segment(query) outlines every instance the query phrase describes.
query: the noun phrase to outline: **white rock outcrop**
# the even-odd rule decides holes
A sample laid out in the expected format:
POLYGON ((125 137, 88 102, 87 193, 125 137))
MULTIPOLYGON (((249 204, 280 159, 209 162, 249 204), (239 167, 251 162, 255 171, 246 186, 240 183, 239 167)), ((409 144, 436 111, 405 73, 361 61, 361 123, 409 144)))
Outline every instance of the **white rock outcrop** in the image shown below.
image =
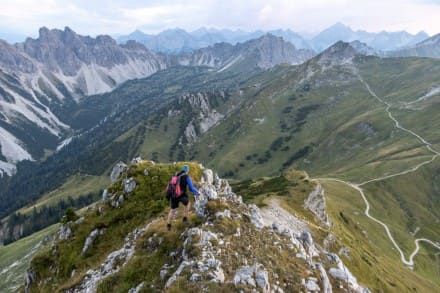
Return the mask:
POLYGON ((331 227, 331 222, 326 211, 326 205, 325 200, 324 191, 321 185, 317 184, 314 190, 310 193, 308 197, 305 201, 304 203, 304 207, 312 212, 321 224, 328 228, 331 227))
POLYGON ((110 175, 111 182, 113 183, 118 179, 121 174, 127 170, 127 166, 125 163, 121 162, 118 162, 113 168, 110 175))
POLYGON ((255 205, 253 204, 249 204, 251 205, 248 205, 249 210, 249 214, 248 215, 251 222, 257 229, 262 229, 264 226, 264 221, 260 213, 260 212, 259 208, 255 205))
POLYGON ((130 193, 135 189, 137 184, 134 178, 132 176, 131 178, 124 180, 124 192, 128 194, 129 193, 130 193))
POLYGON ((72 234, 72 230, 69 223, 62 225, 59 229, 59 239, 62 240, 67 240, 70 236, 72 234))
MULTIPOLYGON (((145 228, 141 229, 136 229, 127 236, 124 241, 124 244, 121 249, 114 251, 108 255, 106 259, 97 269, 93 270, 89 270, 79 284, 73 288, 66 291, 68 293, 91 293, 96 292, 97 286, 102 279, 119 271, 128 261, 134 253, 136 240, 147 231, 151 224, 155 223, 157 221, 153 221, 148 224, 145 228)), ((142 283, 134 289, 135 290, 139 287, 142 283)), ((141 287, 138 290, 139 290, 143 287, 141 287)), ((139 291, 132 291, 137 292, 139 291)))
POLYGON ((240 284, 247 285, 253 287, 259 287, 263 293, 271 292, 270 291, 269 275, 268 272, 261 264, 256 263, 251 266, 245 266, 239 269, 234 275, 233 282, 236 286, 240 284))
POLYGON ((83 256, 86 253, 93 243, 98 236, 103 234, 105 233, 105 229, 94 229, 88 236, 85 241, 82 251, 83 256))
POLYGON ((352 274, 348 268, 347 268, 339 257, 339 256, 333 253, 327 253, 327 256, 329 260, 337 265, 337 268, 333 267, 329 269, 329 273, 333 278, 347 283, 350 289, 356 292, 362 293, 371 292, 366 288, 358 284, 357 280, 352 274))

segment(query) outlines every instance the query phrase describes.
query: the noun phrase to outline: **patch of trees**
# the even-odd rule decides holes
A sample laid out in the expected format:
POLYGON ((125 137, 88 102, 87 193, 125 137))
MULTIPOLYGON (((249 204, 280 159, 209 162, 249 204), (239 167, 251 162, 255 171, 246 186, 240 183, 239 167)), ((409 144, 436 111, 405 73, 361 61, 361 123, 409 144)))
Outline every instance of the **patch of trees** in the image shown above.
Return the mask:
POLYGON ((48 206, 44 205, 38 209, 34 207, 31 213, 28 214, 14 213, 10 215, 8 220, 5 224, 7 233, 4 237, 3 241, 5 245, 32 234, 37 231, 59 222, 66 213, 68 214, 72 212, 73 208, 78 209, 86 206, 100 199, 99 193, 91 193, 75 199, 69 196, 66 200, 61 200, 55 205, 48 206))
POLYGON ((295 161, 307 155, 312 149, 312 147, 310 146, 305 146, 305 147, 299 150, 294 154, 285 162, 283 164, 283 168, 287 168, 288 167, 295 161))

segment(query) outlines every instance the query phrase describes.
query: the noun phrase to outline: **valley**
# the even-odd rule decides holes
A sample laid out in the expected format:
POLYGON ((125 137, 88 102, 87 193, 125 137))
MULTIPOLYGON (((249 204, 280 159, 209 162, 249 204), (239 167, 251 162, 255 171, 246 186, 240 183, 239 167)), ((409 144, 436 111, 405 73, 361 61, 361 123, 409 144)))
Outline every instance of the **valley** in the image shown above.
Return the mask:
MULTIPOLYGON (((63 52, 79 58, 75 64, 61 62, 56 54, 46 60, 36 55, 28 60, 24 49, 8 47, 9 53, 26 59, 13 59, 20 64, 46 64, 45 71, 34 71, 47 82, 32 89, 20 72, 0 74, 1 103, 7 111, 0 115, 0 139, 11 144, 2 143, 1 167, 4 175, 0 180, 0 216, 3 225, 0 236, 9 243, 59 220, 69 204, 81 208, 99 200, 113 166, 120 161, 129 163, 137 157, 156 162, 196 161, 216 170, 222 178, 230 179, 235 192, 247 201, 289 212, 304 221, 321 242, 331 230, 342 239, 338 245, 351 247, 355 258, 343 257, 344 261, 362 282, 376 289, 388 290, 392 288, 429 290, 439 287, 437 255, 439 251, 440 132, 439 59, 412 57, 386 58, 363 54, 353 43, 338 42, 318 54, 306 49, 299 49, 277 37, 267 35, 235 45, 223 43, 173 56, 150 52, 140 44, 119 45, 110 39, 83 37, 66 28, 65 31, 43 30, 39 39, 28 41, 37 48, 47 38, 62 42, 61 36, 68 37, 87 51, 91 43, 101 47, 103 54, 94 59, 72 52, 66 44, 63 52), (328 213, 335 226, 326 228, 309 213, 304 213, 304 201, 312 192, 310 182, 321 184, 328 204, 328 213), (284 176, 293 170, 304 170, 308 176, 293 179, 292 189, 275 190, 271 181, 285 184, 284 176), (142 70, 121 78, 124 74, 95 67, 134 66, 133 60, 143 61, 142 70), (84 72, 85 66, 100 77, 95 87, 90 87, 84 72), (107 64, 106 48, 111 48, 118 57, 115 64, 107 64), (378 280, 367 268, 375 267, 385 273, 387 280, 378 280), (252 184, 267 184, 276 191, 264 193, 259 189, 253 190, 252 184), (400 282, 387 271, 395 270, 411 279, 400 282), (50 75, 51 66, 60 67, 58 78, 50 75), (42 224, 35 219, 46 217, 50 214, 51 222, 42 224), (32 231, 24 229, 24 220, 34 225, 32 231), (291 196, 280 201, 276 197, 284 194, 291 196), (19 152, 13 161, 11 148, 19 152), (71 74, 70 80, 59 76, 71 74), (56 147, 64 140, 63 148, 56 147)), ((63 288, 75 285, 80 277, 65 281, 72 268, 78 265, 84 270, 90 265, 73 252, 68 264, 58 259, 65 270, 60 278, 63 288)), ((113 227, 122 237, 141 224, 141 219, 132 219, 125 209, 119 215, 128 219, 127 225, 113 227)), ((90 215, 91 221, 81 228, 81 240, 97 222, 101 223, 100 215, 90 215)), ((151 210, 148 219, 158 216, 165 206, 161 200, 155 205, 142 206, 151 210)), ((116 213, 104 217, 106 225, 118 223, 116 213)), ((92 255, 94 264, 99 264, 104 254, 92 255)), ((122 238, 109 246, 115 250, 122 238)), ((143 196, 136 190, 137 202, 143 196)), ((152 228, 164 232, 153 223, 152 228)), ((135 174, 141 179, 140 168, 135 174)), ((75 250, 83 244, 77 241, 75 250)))

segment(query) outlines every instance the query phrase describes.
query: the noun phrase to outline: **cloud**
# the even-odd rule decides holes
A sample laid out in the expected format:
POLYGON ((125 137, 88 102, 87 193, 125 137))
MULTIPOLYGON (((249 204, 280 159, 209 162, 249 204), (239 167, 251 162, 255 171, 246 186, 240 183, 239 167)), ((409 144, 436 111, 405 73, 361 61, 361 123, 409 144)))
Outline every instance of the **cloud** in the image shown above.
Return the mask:
POLYGON ((407 30, 413 33, 424 30, 431 34, 440 33, 440 1, 428 0, 350 0, 262 0, 242 1, 220 0, 148 0, 115 0, 111 1, 93 0, 2 0, 0 12, 0 29, 34 36, 41 26, 62 28, 68 26, 82 34, 126 34, 140 27, 147 32, 155 32, 168 28, 180 27, 189 30, 193 30, 203 26, 209 27, 251 30, 264 29, 289 28, 296 31, 319 31, 338 21, 345 23, 353 28, 371 31, 390 30, 388 31, 407 30))

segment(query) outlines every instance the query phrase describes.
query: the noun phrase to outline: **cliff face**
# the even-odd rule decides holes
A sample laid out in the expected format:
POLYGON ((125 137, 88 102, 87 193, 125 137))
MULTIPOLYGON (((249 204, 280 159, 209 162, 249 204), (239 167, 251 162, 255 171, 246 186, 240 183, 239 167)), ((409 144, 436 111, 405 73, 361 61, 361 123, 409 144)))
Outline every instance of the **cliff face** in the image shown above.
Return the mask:
MULTIPOLYGON (((119 163, 112 172, 113 185, 103 193, 103 199, 80 218, 66 223, 61 227, 57 237, 46 250, 35 257, 27 274, 25 292, 63 291, 70 292, 97 292, 119 291, 138 292, 165 291, 172 292, 214 290, 232 291, 241 290, 256 290, 260 292, 289 292, 297 290, 332 292, 332 288, 342 286, 358 292, 369 291, 357 283, 355 278, 337 255, 326 250, 314 241, 309 223, 294 216, 281 207, 278 201, 270 201, 270 205, 262 210, 254 204, 244 203, 242 197, 234 193, 228 181, 221 179, 212 171, 196 164, 190 164, 190 173, 202 194, 194 204, 194 212, 187 223, 183 223, 179 218, 173 222, 172 231, 167 231, 164 217, 168 209, 162 190, 172 173, 180 168, 181 164, 166 165, 143 161, 138 161, 135 165, 125 166, 119 163)), ((312 183, 302 182, 302 188, 314 189, 312 183)))

